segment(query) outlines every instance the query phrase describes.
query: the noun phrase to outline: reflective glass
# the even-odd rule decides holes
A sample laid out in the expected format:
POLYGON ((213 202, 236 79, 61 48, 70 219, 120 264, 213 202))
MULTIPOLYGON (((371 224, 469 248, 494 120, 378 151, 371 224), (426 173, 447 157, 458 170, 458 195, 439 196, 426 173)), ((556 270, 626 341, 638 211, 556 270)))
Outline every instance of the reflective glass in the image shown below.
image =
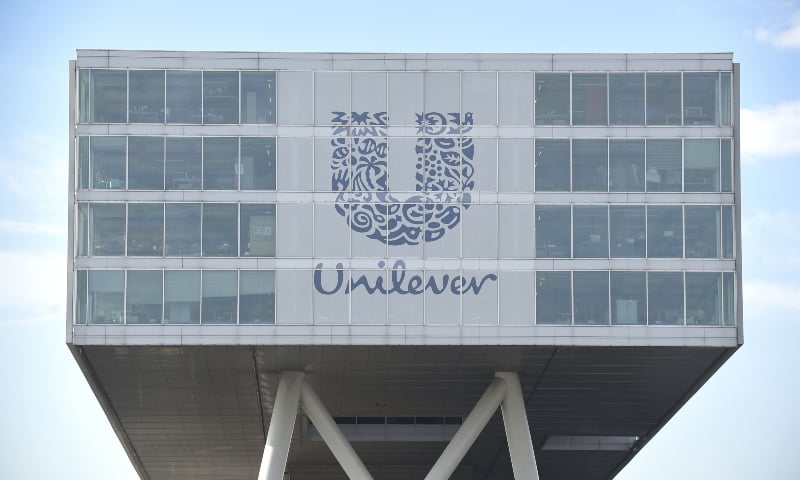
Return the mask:
POLYGON ((537 139, 536 142, 534 166, 535 191, 570 191, 570 141, 566 139, 537 139))
POLYGON ((261 270, 255 271, 242 271, 240 273, 239 310, 240 308, 239 323, 244 324, 266 323, 275 324, 275 287, 274 272, 261 270))
POLYGON ((734 253, 735 246, 734 239, 734 210, 732 205, 722 205, 722 223, 721 227, 722 235, 722 257, 727 259, 734 258, 735 254, 734 253))
POLYGON ((163 229, 164 215, 163 210, 164 206, 160 203, 152 204, 128 203, 128 248, 127 255, 132 256, 162 256, 163 248, 163 229))
POLYGON ((686 325, 721 325, 722 315, 722 277, 720 273, 714 272, 687 272, 685 277, 686 287, 686 325))
POLYGON ((609 107, 610 112, 609 119, 611 125, 644 125, 645 104, 644 87, 644 73, 611 73, 609 76, 609 107))
POLYGON ((167 203, 165 207, 165 242, 166 256, 196 257, 200 255, 201 217, 201 205, 197 203, 167 203))
POLYGON ((75 304, 75 319, 74 323, 79 324, 87 324, 88 304, 88 271, 84 270, 78 270, 76 277, 76 285, 75 289, 76 293, 75 304))
POLYGON ((240 204, 240 256, 255 256, 274 257, 276 249, 276 209, 274 204, 240 204))
POLYGON ((647 125, 681 125, 681 73, 648 73, 646 77, 646 107, 647 125))
POLYGON ((646 293, 646 272, 629 272, 611 271, 610 276, 611 308, 612 315, 610 323, 622 325, 644 325, 646 321, 647 310, 646 293))
POLYGON ((535 80, 535 123, 538 125, 568 125, 570 121, 570 77, 569 73, 536 73, 535 80))
POLYGON ((720 77, 720 125, 725 126, 730 126, 732 117, 732 95, 731 72, 721 72, 720 77))
POLYGON ((239 122, 239 76, 237 71, 203 71, 203 123, 210 124, 231 124, 239 122))
POLYGON ((572 77, 572 119, 573 125, 607 125, 608 121, 607 102, 607 75, 604 73, 575 73, 572 77))
POLYGON ((573 257, 578 258, 608 258, 609 254, 608 233, 608 206, 584 205, 575 205, 573 208, 573 257))
POLYGON ((719 85, 719 74, 716 72, 692 72, 684 73, 684 84, 683 88, 684 106, 684 125, 719 125, 718 117, 719 103, 718 99, 719 85))
POLYGON ((533 143, 532 139, 508 138, 499 138, 498 143, 498 168, 500 172, 499 179, 499 191, 504 192, 533 192, 534 165, 533 158, 533 143))
POLYGON ((574 324, 589 325, 609 325, 609 271, 574 271, 573 276, 574 302, 574 324))
POLYGON ((684 143, 684 192, 720 192, 720 139, 686 139, 684 143))
POLYGON ((204 204, 203 208, 202 231, 203 229, 202 242, 202 246, 203 256, 213 256, 232 257, 237 256, 237 222, 237 204, 204 204))
POLYGON ((200 322, 200 306, 201 284, 200 271, 186 270, 164 271, 164 322, 168 324, 195 324, 200 322))
POLYGON ((99 256, 124 256, 125 242, 125 204, 110 204, 94 203, 90 204, 89 215, 89 233, 90 255, 99 256))
POLYGON ((241 121, 245 124, 274 124, 276 121, 276 77, 275 72, 241 72, 241 83, 242 87, 241 96, 241 121))
POLYGON ((78 256, 87 256, 89 251, 88 238, 89 240, 89 208, 87 203, 79 203, 78 206, 77 217, 78 215, 77 224, 77 243, 76 250, 78 256))
POLYGON ((536 205, 536 222, 535 226, 536 248, 536 257, 543 258, 568 258, 571 256, 570 247, 570 228, 571 224, 570 215, 570 207, 567 205, 536 205))
POLYGON ((127 70, 91 70, 91 79, 90 83, 91 97, 90 101, 92 114, 91 123, 125 123, 127 106, 127 70))
POLYGON ((237 271, 224 271, 208 270, 202 272, 202 304, 201 308, 202 324, 235 324, 237 319, 237 271))
POLYGON ((681 168, 682 146, 680 139, 648 139, 646 143, 646 188, 648 192, 680 192, 682 175, 681 168))
POLYGON ((153 137, 133 136, 128 138, 128 188, 134 190, 164 190, 164 137, 153 137))
POLYGON ((80 69, 78 76, 79 89, 78 96, 78 123, 86 123, 90 122, 91 114, 90 100, 91 96, 90 91, 91 91, 90 78, 90 70, 86 69, 80 69))
POLYGON ((736 303, 735 294, 735 278, 733 272, 723 272, 723 322, 724 326, 734 326, 736 323, 736 317, 735 308, 736 303))
POLYGON ((684 325, 684 289, 682 272, 649 272, 648 277, 648 324, 653 325, 684 325))
POLYGON ((536 324, 543 325, 568 325, 572 323, 572 313, 571 300, 572 294, 570 272, 558 271, 537 271, 536 276, 536 324))
POLYGON ((88 272, 88 316, 91 324, 123 324, 124 307, 123 303, 124 293, 124 270, 93 270, 88 272))
POLYGON ((203 141, 203 188, 211 190, 235 190, 237 187, 238 151, 238 139, 234 137, 205 137, 203 141))
POLYGON ((607 191, 608 185, 608 140, 586 139, 574 139, 572 145, 572 191, 607 191))
POLYGON ((79 136, 78 141, 78 188, 82 189, 86 189, 90 188, 90 159, 89 161, 90 153, 90 137, 86 136, 79 136))
POLYGON ((498 75, 498 99, 499 122, 502 125, 532 125, 533 105, 533 75, 529 72, 500 72, 498 75))
POLYGON ((129 74, 130 89, 129 110, 129 123, 164 123, 165 107, 165 72, 161 70, 131 70, 129 74))
POLYGON ((720 258, 720 206, 716 205, 685 205, 686 251, 686 258, 720 258))
POLYGON ((200 137, 166 137, 166 163, 165 172, 166 188, 177 190, 192 189, 197 190, 201 189, 202 167, 202 145, 200 137))
POLYGON ((202 72, 198 71, 166 70, 166 123, 174 123, 197 124, 201 123, 202 95, 202 72))
POLYGON ((92 177, 91 179, 93 188, 98 189, 125 189, 126 151, 126 138, 122 136, 96 136, 90 138, 90 158, 92 177))
POLYGON ((721 192, 731 192, 733 189, 733 172, 731 138, 723 138, 721 141, 721 192))
POLYGON ((240 186, 241 190, 276 190, 276 151, 274 138, 256 137, 241 137, 241 157, 239 166, 240 186))
POLYGON ((683 236, 683 227, 681 206, 665 205, 647 206, 647 258, 682 258, 683 236))
POLYGON ((126 324, 160 324, 162 320, 162 310, 163 306, 162 293, 162 270, 128 270, 127 275, 126 298, 126 324))
POLYGON ((610 210, 610 224, 611 258, 644 258, 646 253, 646 232, 645 209, 644 205, 611 205, 610 210))
POLYGON ((645 188, 645 140, 610 139, 609 148, 609 190, 613 192, 643 192, 645 188))

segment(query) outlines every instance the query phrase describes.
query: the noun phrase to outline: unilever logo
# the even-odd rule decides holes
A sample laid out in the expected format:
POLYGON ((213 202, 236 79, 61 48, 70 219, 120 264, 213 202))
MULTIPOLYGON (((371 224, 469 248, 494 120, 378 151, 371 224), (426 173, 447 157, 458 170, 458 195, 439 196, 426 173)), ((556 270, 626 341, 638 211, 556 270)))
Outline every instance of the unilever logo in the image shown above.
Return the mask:
MULTIPOLYGON (((470 192, 474 187, 474 145, 468 133, 472 130, 473 114, 428 112, 416 114, 417 131, 415 177, 415 193, 400 199, 390 193, 387 164, 388 141, 386 112, 333 112, 332 165, 332 190, 338 193, 334 209, 344 218, 354 231, 382 243, 392 245, 414 245, 438 240, 461 221, 462 209, 468 209, 471 201, 470 192)), ((343 264, 337 264, 336 279, 328 288, 322 284, 322 264, 318 264, 314 274, 314 288, 322 294, 331 295, 343 290, 346 295, 359 287, 369 293, 418 295, 427 291, 436 295, 447 293, 458 294, 471 292, 478 294, 486 281, 496 281, 496 274, 487 274, 481 279, 444 275, 438 280, 432 276, 426 279, 418 275, 406 275, 405 262, 397 261, 392 267, 386 286, 381 276, 371 279, 364 276, 345 282, 343 264)), ((385 268, 387 263, 380 261, 378 267, 385 268)))

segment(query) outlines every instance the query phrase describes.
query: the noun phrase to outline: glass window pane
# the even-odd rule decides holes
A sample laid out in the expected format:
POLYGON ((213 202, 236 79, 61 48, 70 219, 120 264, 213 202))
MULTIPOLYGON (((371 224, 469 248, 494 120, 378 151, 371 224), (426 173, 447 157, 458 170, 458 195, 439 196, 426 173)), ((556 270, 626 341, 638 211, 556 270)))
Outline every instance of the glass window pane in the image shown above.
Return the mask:
POLYGON ((682 147, 680 139, 648 139, 646 143, 646 188, 648 192, 656 192, 660 191, 669 192, 681 192, 681 168, 682 147))
POLYGON ((201 205, 197 203, 167 203, 165 207, 165 244, 166 256, 196 257, 200 255, 201 217, 201 205))
POLYGON ((207 271, 202 272, 202 324, 235 324, 237 317, 237 271, 207 271))
POLYGON ((124 271, 118 270, 90 270, 88 274, 88 314, 90 323, 101 324, 123 324, 124 271))
POLYGON ((573 275, 574 301, 574 324, 591 325, 609 325, 609 271, 575 271, 573 275))
POLYGON ((164 323, 171 324, 189 324, 200 323, 200 290, 201 284, 200 271, 184 270, 168 271, 164 271, 164 323))
POLYGON ((722 205, 722 224, 721 228, 722 234, 722 257, 727 259, 734 258, 734 250, 735 246, 734 239, 734 210, 732 205, 722 205))
POLYGON ((622 325, 644 325, 646 321, 647 308, 646 297, 646 277, 645 272, 626 272, 612 271, 610 288, 611 294, 611 308, 612 314, 611 323, 622 325))
POLYGON ((202 168, 202 146, 200 137, 190 138, 184 138, 166 137, 166 166, 165 170, 166 184, 167 189, 183 190, 184 189, 194 189, 198 190, 201 188, 202 168))
POLYGON ((731 110, 732 112, 732 93, 731 74, 728 72, 722 72, 720 79, 720 125, 725 126, 730 126, 732 117, 731 110))
POLYGON ((672 206, 660 205, 660 206, 647 206, 647 254, 648 258, 678 258, 682 257, 683 236, 683 227, 681 206, 672 206))
POLYGON ((648 73, 646 77, 646 105, 647 125, 681 125, 681 77, 680 73, 648 73))
POLYGON ((203 141, 203 188, 213 190, 235 190, 237 186, 238 150, 238 138, 216 137, 205 137, 203 141))
POLYGON ((129 123, 164 123, 165 101, 165 72, 161 70, 131 70, 129 74, 130 87, 129 118, 129 123))
POLYGON ((607 125, 607 75, 604 73, 575 73, 572 77, 572 119, 573 125, 607 125))
POLYGON ((610 112, 609 119, 611 125, 644 125, 645 102, 644 93, 644 73, 611 73, 609 76, 609 106, 610 112))
POLYGON ((203 76, 203 96, 204 124, 230 124, 239 122, 238 108, 239 104, 239 77, 238 72, 212 71, 204 71, 203 76))
POLYGON ((95 203, 90 205, 89 216, 90 214, 89 227, 90 254, 97 256, 120 256, 124 255, 125 243, 125 204, 105 204, 95 203))
POLYGON ((719 82, 719 74, 716 72, 700 72, 696 73, 684 73, 684 125, 719 125, 718 116, 719 104, 718 100, 719 82))
POLYGON ((78 141, 78 188, 82 189, 86 189, 90 188, 90 166, 89 154, 90 150, 89 145, 90 141, 90 137, 86 136, 79 136, 78 141))
POLYGON ((162 320, 162 270, 129 270, 127 274, 126 307, 126 324, 160 324, 162 320))
POLYGON ((274 204, 242 204, 240 208, 240 255, 245 256, 255 256, 274 257, 276 249, 276 209, 274 204))
POLYGON ((720 192, 720 141, 716 139, 686 139, 684 143, 684 192, 720 192))
POLYGON ((90 90, 90 70, 86 69, 80 69, 78 76, 79 88, 78 99, 79 103, 78 107, 79 111, 78 118, 78 123, 86 123, 90 122, 91 115, 90 90))
POLYGON ((611 258, 644 258, 646 254, 646 230, 645 207, 641 205, 611 205, 610 210, 610 224, 611 258))
POLYGON ((570 75, 567 73, 536 73, 535 82, 535 123, 538 125, 568 125, 570 120, 570 75))
POLYGON ((498 167, 501 173, 499 177, 499 191, 504 192, 533 192, 534 169, 533 154, 533 139, 507 138, 499 138, 498 143, 498 167))
POLYGON ((120 136, 96 136, 90 138, 90 158, 93 188, 98 189, 125 189, 126 153, 126 137, 120 136))
POLYGON ((499 125, 531 125, 533 112, 533 75, 529 72, 500 72, 498 75, 498 97, 499 125))
POLYGON ((571 293, 571 283, 570 272, 555 271, 537 271, 536 276, 536 324, 543 325, 568 325, 572 323, 571 293))
POLYGON ((274 124, 276 121, 276 77, 275 72, 241 72, 241 82, 242 86, 241 99, 241 111, 242 123, 249 124, 274 124))
POLYGON ((125 123, 127 106, 127 70, 91 70, 91 98, 90 102, 92 111, 91 122, 96 123, 125 123))
POLYGON ((237 225, 238 221, 237 208, 237 204, 204 204, 203 208, 202 231, 203 229, 202 244, 203 256, 219 256, 230 257, 237 256, 237 225))
POLYGON ((535 191, 570 191, 570 142, 566 139, 549 139, 541 140, 537 139, 534 165, 535 191))
POLYGON ((76 250, 78 256, 87 256, 89 251, 88 241, 89 235, 89 208, 87 203, 78 203, 77 222, 77 243, 76 250))
POLYGON ((573 222, 574 226, 573 235, 573 256, 576 258, 608 258, 609 254, 608 237, 608 206, 582 205, 575 205, 573 208, 573 222))
POLYGON ((645 140, 629 140, 611 139, 609 146, 609 163, 610 167, 609 184, 609 190, 613 192, 643 192, 645 188, 645 140))
POLYGON ((76 277, 76 298, 74 299, 75 305, 75 315, 74 324, 86 324, 87 322, 88 307, 87 303, 88 297, 88 271, 84 270, 78 270, 76 277))
POLYGON ((164 137, 147 137, 133 136, 128 138, 128 188, 142 190, 164 190, 164 137))
POLYGON ((240 323, 245 324, 262 323, 275 324, 275 292, 274 271, 240 271, 240 290, 239 294, 240 312, 240 323))
POLYGON ((128 208, 128 256, 161 256, 163 251, 163 223, 164 221, 163 204, 147 204, 129 203, 128 208))
POLYGON ((716 205, 688 205, 685 207, 686 249, 686 258, 720 258, 720 206, 716 205))
POLYGON ((202 72, 196 71, 166 70, 166 123, 174 123, 197 124, 201 123, 202 91, 202 72))
POLYGON ((721 325, 722 313, 722 275, 717 272, 687 272, 685 280, 686 284, 686 325, 721 325))
POLYGON ((599 191, 603 192, 607 191, 608 183, 608 144, 607 140, 590 139, 575 139, 572 145, 572 187, 573 191, 599 191))
POLYGON ((245 190, 276 190, 276 151, 274 138, 254 137, 241 137, 241 156, 239 168, 240 180, 240 189, 245 190))
POLYGON ((536 223, 535 227, 536 249, 536 257, 545 258, 568 258, 571 256, 570 247, 570 228, 571 224, 570 213, 570 207, 567 205, 536 205, 536 223))
POLYGON ((649 272, 648 277, 648 320, 650 325, 684 325, 684 289, 682 272, 649 272))
POLYGON ((733 175, 731 139, 729 138, 725 138, 721 140, 721 192, 731 192, 733 189, 733 175))
POLYGON ((736 303, 735 294, 735 278, 733 272, 723 272, 723 306, 724 310, 723 315, 723 324, 726 326, 734 326, 736 323, 736 316, 735 307, 736 303))

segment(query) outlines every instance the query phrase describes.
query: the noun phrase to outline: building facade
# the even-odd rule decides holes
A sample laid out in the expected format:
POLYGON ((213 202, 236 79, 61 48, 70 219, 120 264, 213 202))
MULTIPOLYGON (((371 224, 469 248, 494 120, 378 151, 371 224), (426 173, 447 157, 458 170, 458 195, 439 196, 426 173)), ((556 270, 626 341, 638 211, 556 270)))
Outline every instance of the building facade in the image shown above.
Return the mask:
POLYGON ((71 65, 69 309, 66 339, 142 478, 253 478, 273 467, 295 479, 334 478, 526 478, 530 463, 542 478, 611 478, 742 343, 739 198, 738 69, 730 54, 398 54, 178 52, 81 50, 71 65), (281 466, 266 466, 265 446, 289 454, 281 466), (514 431, 523 422, 531 433, 514 431))

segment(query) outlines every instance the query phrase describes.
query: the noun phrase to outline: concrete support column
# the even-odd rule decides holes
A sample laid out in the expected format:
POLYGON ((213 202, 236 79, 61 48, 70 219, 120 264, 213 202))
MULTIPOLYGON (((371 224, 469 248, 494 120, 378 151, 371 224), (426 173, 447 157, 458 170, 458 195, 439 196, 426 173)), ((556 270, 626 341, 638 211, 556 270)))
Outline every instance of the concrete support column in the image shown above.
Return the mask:
POLYGON ((258 480, 282 480, 285 469, 303 383, 304 374, 300 372, 281 372, 272 414, 258 478, 258 480))
POLYGON ((502 413, 513 471, 515 479, 538 480, 539 478, 525 406, 518 374, 510 372, 497 372, 496 377, 505 380, 506 392, 501 405, 502 413))
POLYGON ((301 403, 304 410, 325 443, 329 448, 347 475, 350 480, 374 480, 360 459, 312 388, 307 382, 302 385, 301 403))
POLYGON ((448 480, 492 416, 497 409, 504 397, 505 391, 505 381, 500 378, 495 378, 480 399, 447 446, 424 480, 448 480))

